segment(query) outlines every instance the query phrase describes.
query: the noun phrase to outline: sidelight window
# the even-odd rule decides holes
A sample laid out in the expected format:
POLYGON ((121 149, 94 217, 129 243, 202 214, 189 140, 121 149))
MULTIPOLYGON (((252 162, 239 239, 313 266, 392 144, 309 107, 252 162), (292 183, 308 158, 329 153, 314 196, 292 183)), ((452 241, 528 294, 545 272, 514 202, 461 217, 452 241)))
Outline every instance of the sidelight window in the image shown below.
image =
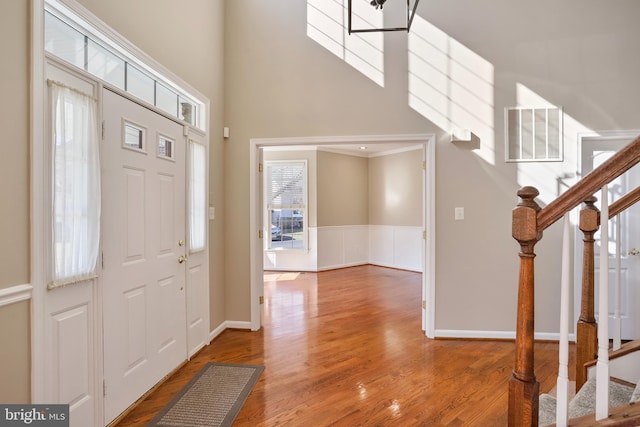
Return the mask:
POLYGON ((100 230, 101 197, 100 188, 100 169, 97 118, 97 103, 95 98, 53 81, 48 81, 51 119, 53 168, 52 172, 53 192, 53 231, 53 265, 52 280, 48 287, 61 286, 97 277, 97 264, 100 230))

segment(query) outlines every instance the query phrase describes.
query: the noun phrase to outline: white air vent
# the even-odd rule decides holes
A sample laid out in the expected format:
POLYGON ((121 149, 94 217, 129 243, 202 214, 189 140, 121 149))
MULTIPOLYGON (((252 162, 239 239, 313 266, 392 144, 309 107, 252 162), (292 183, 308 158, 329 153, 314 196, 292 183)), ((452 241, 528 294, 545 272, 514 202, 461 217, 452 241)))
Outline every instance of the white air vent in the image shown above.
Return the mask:
POLYGON ((561 161, 563 161, 563 144, 562 107, 551 107, 549 108, 507 108, 505 112, 506 132, 506 162, 512 162, 561 161))

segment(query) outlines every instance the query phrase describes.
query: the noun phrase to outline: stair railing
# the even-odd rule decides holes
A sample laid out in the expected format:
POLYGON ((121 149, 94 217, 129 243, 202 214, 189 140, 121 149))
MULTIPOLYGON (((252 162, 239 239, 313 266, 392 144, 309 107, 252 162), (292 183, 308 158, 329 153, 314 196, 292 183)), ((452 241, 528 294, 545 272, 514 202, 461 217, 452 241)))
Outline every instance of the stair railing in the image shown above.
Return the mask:
MULTIPOLYGON (((595 294, 594 265, 595 255, 594 246, 595 240, 594 236, 600 226, 600 212, 595 205, 597 198, 592 196, 586 199, 580 212, 579 223, 579 228, 583 233, 582 284, 580 313, 576 328, 576 361, 575 368, 576 390, 580 389, 587 380, 587 371, 586 364, 597 359, 597 325, 595 317, 595 294)), ((620 214, 640 200, 640 186, 611 204, 609 208, 609 218, 616 218, 616 257, 613 328, 614 333, 613 342, 613 351, 621 347, 620 285, 621 255, 621 223, 620 214)))
POLYGON ((512 213, 512 235, 520 246, 520 264, 518 290, 518 307, 517 312, 515 365, 509 383, 509 401, 508 420, 509 426, 528 426, 533 427, 538 425, 539 384, 536 379, 534 369, 534 290, 535 286, 534 271, 535 245, 542 237, 543 231, 582 202, 590 198, 600 189, 628 170, 640 161, 640 137, 638 137, 544 208, 540 208, 534 199, 540 193, 533 187, 524 187, 517 192, 521 200, 512 213))

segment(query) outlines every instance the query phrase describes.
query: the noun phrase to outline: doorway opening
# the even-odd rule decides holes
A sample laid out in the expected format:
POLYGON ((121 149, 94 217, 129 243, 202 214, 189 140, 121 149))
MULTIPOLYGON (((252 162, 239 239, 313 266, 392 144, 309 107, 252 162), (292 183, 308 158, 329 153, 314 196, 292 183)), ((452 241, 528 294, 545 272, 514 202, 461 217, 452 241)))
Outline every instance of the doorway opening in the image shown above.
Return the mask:
MULTIPOLYGON (((342 137, 250 139, 250 168, 256 173, 250 183, 250 221, 252 230, 259 230, 251 237, 251 330, 259 330, 262 325, 262 307, 265 270, 271 270, 272 266, 265 265, 264 238, 270 238, 270 233, 264 232, 268 227, 265 218, 263 183, 265 177, 261 166, 264 162, 264 151, 272 150, 276 147, 281 150, 305 149, 310 150, 320 147, 326 149, 344 151, 350 148, 366 146, 381 151, 420 146, 422 154, 422 194, 415 197, 422 196, 421 216, 420 253, 418 261, 422 275, 422 329, 428 337, 434 337, 435 329, 435 161, 435 136, 431 134, 401 135, 342 137)), ((310 258, 316 261, 308 271, 320 271, 331 267, 338 268, 333 263, 326 264, 324 259, 316 253, 310 258)), ((310 247, 309 252, 313 252, 313 238, 318 239, 317 230, 309 232, 310 247)))

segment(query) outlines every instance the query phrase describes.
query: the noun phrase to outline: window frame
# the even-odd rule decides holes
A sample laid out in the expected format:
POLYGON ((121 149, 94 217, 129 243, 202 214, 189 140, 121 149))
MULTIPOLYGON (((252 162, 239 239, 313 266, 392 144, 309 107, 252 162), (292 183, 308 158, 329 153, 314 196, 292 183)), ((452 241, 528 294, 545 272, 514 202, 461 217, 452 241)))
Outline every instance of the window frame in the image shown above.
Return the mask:
MULTIPOLYGON (((263 186, 264 204, 263 210, 264 214, 264 249, 268 251, 279 251, 304 252, 309 250, 308 225, 309 221, 308 214, 308 195, 309 191, 308 166, 308 161, 305 159, 298 159, 294 160, 269 160, 264 162, 264 169, 265 173, 263 186), (298 204, 288 203, 290 204, 276 204, 270 203, 271 184, 272 182, 271 176, 272 167, 277 166, 302 166, 302 181, 303 199, 302 203, 298 204), (272 223, 271 214, 272 210, 293 210, 302 211, 302 231, 301 229, 302 244, 302 248, 285 248, 280 245, 274 246, 271 236, 271 227, 272 223)), ((282 236, 284 233, 281 228, 282 236)))

